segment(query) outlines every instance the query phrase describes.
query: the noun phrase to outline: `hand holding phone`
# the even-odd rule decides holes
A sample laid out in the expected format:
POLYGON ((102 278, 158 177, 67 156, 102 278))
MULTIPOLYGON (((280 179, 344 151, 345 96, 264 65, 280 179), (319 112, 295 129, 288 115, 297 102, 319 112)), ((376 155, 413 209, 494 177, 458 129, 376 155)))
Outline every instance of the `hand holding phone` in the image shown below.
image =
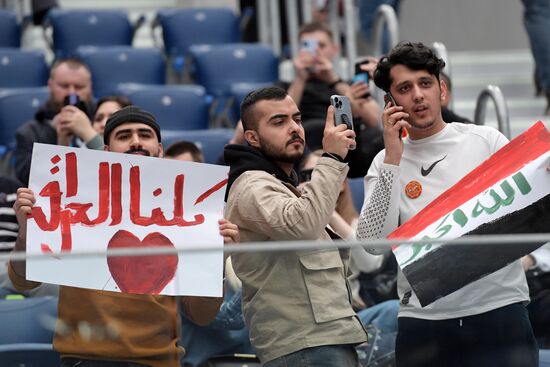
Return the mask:
MULTIPOLYGON (((353 123, 353 119, 350 101, 347 96, 337 95, 332 95, 330 98, 331 105, 334 107, 334 122, 336 126, 342 124, 346 124, 349 129, 354 130, 353 123)), ((353 150, 356 148, 355 144, 348 147, 349 150, 353 150)))
POLYGON ((355 63, 355 73, 353 79, 353 83, 359 82, 363 82, 366 84, 370 83, 369 82, 369 76, 368 72, 362 69, 361 66, 367 64, 371 61, 367 60, 363 60, 355 63))
POLYGON ((318 45, 319 43, 317 39, 304 39, 301 43, 301 44, 300 48, 308 52, 313 56, 316 56, 317 52, 318 45))
POLYGON ((88 110, 87 106, 85 102, 81 100, 77 94, 70 94, 64 97, 63 106, 67 106, 71 105, 76 107, 82 111, 87 115, 88 115, 88 110))
POLYGON ((80 101, 79 96, 76 94, 68 94, 64 99, 63 105, 66 106, 68 105, 77 106, 77 105, 80 101))
MULTIPOLYGON (((389 92, 384 95, 384 100, 386 104, 387 105, 390 101, 392 105, 393 106, 398 106, 398 105, 390 92, 389 92)), ((407 135, 405 130, 402 127, 399 131, 399 138, 402 139, 402 137, 407 135)))
POLYGON ((389 92, 384 95, 384 101, 387 105, 390 101, 391 102, 393 106, 398 106, 396 102, 391 93, 390 94, 389 92))
MULTIPOLYGON (((317 55, 317 51, 319 43, 317 39, 305 39, 301 41, 300 49, 305 51, 311 55, 314 59, 317 55)), ((311 74, 315 72, 315 66, 311 65, 313 66, 309 66, 305 68, 310 75, 311 74)))

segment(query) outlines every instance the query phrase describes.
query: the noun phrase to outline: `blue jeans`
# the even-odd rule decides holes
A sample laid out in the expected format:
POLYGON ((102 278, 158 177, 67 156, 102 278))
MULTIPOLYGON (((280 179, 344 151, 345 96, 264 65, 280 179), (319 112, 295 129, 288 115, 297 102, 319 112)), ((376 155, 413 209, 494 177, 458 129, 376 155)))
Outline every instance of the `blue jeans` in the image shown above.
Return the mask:
POLYGON ((205 362, 210 358, 217 355, 240 353, 249 354, 255 353, 250 343, 248 330, 245 325, 241 308, 241 288, 235 294, 228 290, 225 293, 225 299, 215 320, 207 326, 199 326, 182 316, 182 331, 181 343, 186 349, 186 354, 182 360, 183 366, 198 366, 205 362))
POLYGON ((264 367, 356 367, 360 366, 358 360, 357 354, 354 347, 350 345, 327 345, 304 349, 275 359, 263 364, 264 367))
POLYGON ((522 0, 525 7, 524 17, 523 21, 529 38, 532 51, 536 66, 536 76, 543 91, 550 96, 550 5, 549 0, 522 0))
POLYGON ((397 317, 399 309, 399 300, 389 300, 359 311, 358 316, 365 327, 370 324, 377 326, 383 333, 390 333, 397 332, 397 317))

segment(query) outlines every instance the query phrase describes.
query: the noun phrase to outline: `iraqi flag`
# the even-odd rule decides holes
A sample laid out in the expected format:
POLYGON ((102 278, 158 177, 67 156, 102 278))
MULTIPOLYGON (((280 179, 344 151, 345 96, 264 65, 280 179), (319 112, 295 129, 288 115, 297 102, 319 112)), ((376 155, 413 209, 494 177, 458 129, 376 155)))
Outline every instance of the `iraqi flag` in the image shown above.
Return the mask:
MULTIPOLYGON (((388 236, 389 239, 452 239, 466 235, 544 233, 550 232, 550 173, 546 169, 550 162, 550 133, 540 121, 524 133, 511 141, 461 180, 388 236)), ((543 242, 537 243, 505 245, 482 245, 466 246, 439 244, 405 244, 394 248, 394 254, 404 274, 423 307, 479 279, 500 269, 541 246, 543 242)))

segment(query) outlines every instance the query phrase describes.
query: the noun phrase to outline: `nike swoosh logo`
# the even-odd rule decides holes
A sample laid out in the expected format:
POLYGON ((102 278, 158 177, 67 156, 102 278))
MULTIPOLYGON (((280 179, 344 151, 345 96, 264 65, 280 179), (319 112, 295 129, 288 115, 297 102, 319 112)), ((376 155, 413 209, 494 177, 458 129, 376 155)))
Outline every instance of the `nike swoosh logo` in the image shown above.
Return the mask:
POLYGON ((427 176, 433 169, 438 163, 445 159, 447 155, 444 156, 444 157, 439 160, 438 160, 433 163, 426 169, 423 168, 423 166, 421 166, 421 172, 422 176, 427 176))

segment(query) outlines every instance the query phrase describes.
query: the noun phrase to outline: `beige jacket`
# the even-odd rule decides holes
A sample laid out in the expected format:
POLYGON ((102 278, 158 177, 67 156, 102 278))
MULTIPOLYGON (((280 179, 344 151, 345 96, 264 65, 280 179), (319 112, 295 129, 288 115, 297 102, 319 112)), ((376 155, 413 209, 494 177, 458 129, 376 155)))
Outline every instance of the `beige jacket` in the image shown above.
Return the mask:
MULTIPOLYGON (((351 306, 351 292, 346 280, 349 261, 349 251, 335 249, 283 252, 241 253, 232 255, 234 270, 243 283, 243 310, 246 322, 250 330, 251 341, 262 363, 310 347, 337 344, 354 344, 366 341, 366 332, 351 306)), ((293 187, 262 171, 248 171, 239 176, 230 188, 226 209, 226 218, 239 226, 241 242, 330 239, 325 229, 335 205, 341 185, 348 171, 347 165, 330 158, 321 158, 313 173, 311 182, 307 184, 302 195, 293 187)))

